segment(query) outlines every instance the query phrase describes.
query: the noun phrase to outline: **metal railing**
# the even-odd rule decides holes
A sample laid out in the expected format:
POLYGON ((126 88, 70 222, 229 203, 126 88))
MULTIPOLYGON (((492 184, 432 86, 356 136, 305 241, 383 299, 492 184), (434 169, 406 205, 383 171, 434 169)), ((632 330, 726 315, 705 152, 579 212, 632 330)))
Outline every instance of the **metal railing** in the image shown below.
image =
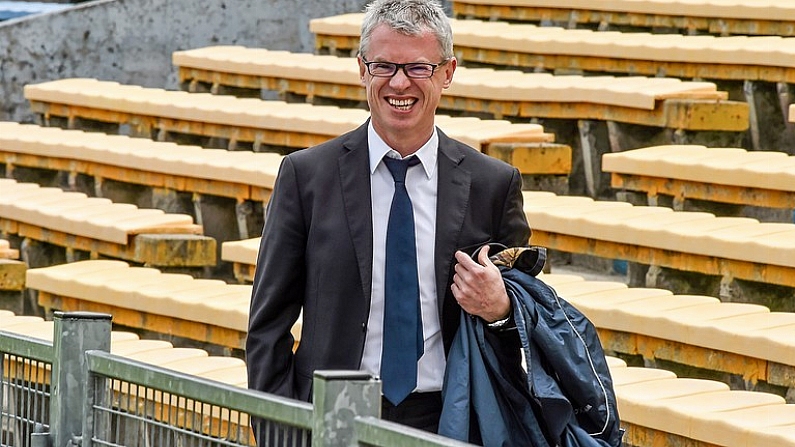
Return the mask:
POLYGON ((251 420, 260 420, 259 446, 264 446, 463 447, 467 444, 422 431, 380 420, 381 382, 357 371, 317 371, 314 378, 312 404, 234 386, 110 354, 110 315, 88 313, 56 313, 53 343, 0 330, 0 365, 2 369, 2 386, 0 390, 0 446, 17 447, 86 446, 173 447, 239 447, 256 445, 251 420))
POLYGON ((0 446, 27 446, 32 436, 36 431, 43 433, 49 429, 50 394, 50 381, 51 361, 53 357, 53 348, 50 343, 20 335, 13 338, 0 336, 0 352, 9 354, 0 355, 0 369, 3 373, 0 385, 0 446))
POLYGON ((83 438, 96 446, 213 446, 255 446, 249 422, 251 416, 262 418, 271 431, 278 436, 276 445, 308 445, 311 434, 313 408, 310 404, 268 395, 130 360, 99 351, 89 351, 87 355, 90 374, 86 405, 86 411, 89 415, 83 428, 83 438), (289 439, 293 444, 285 443, 289 439))

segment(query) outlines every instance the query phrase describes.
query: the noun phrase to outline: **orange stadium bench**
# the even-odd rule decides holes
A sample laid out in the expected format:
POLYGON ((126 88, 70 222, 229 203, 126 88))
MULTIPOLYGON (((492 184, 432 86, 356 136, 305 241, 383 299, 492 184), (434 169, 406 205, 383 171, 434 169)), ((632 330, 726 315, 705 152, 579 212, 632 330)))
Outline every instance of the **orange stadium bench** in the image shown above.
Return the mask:
MULTIPOLYGON (((749 145, 756 149, 787 146, 792 151, 790 140, 779 135, 786 129, 786 106, 795 94, 791 85, 795 82, 795 60, 793 56, 793 39, 776 36, 742 36, 720 37, 705 35, 694 36, 630 32, 603 32, 579 29, 575 30, 531 24, 473 20, 452 20, 456 56, 461 63, 568 74, 651 76, 720 82, 722 89, 728 89, 731 99, 742 99, 748 106, 749 145)), ((347 55, 356 52, 361 14, 346 14, 327 18, 314 19, 311 25, 317 36, 316 43, 319 52, 347 55)), ((724 126, 732 119, 729 113, 706 118, 709 126, 724 126)))
POLYGON ((8 240, 0 238, 0 308, 11 310, 20 313, 24 311, 23 292, 25 289, 25 276, 27 268, 27 264, 19 259, 20 254, 18 249, 12 248, 8 240))
MULTIPOLYGON (((676 211, 666 207, 634 206, 624 202, 608 201, 595 201, 587 197, 561 196, 550 193, 525 191, 524 196, 524 209, 533 231, 530 243, 559 251, 627 261, 643 265, 711 276, 721 280, 721 291, 740 280, 791 288, 795 287, 795 259, 792 255, 795 244, 795 223, 762 223, 755 219, 738 217, 717 217, 713 214, 702 212, 676 211)), ((776 310, 793 310, 792 301, 773 296, 770 299, 779 299, 775 305, 761 302, 776 310)))
POLYGON ((663 361, 741 377, 749 388, 760 382, 795 390, 795 341, 790 335, 795 328, 795 312, 772 312, 765 306, 743 303, 722 303, 719 299, 707 296, 674 294, 668 290, 656 288, 629 287, 623 283, 606 281, 586 281, 575 275, 562 275, 548 274, 540 277, 561 296, 585 314, 597 327, 602 345, 606 350, 620 355, 641 356, 648 363, 663 361))
POLYGON ((0 121, 0 165, 5 164, 6 176, 15 177, 15 168, 23 167, 69 173, 70 183, 75 184, 77 175, 89 176, 93 182, 93 190, 86 191, 97 197, 104 197, 103 184, 109 181, 146 186, 154 193, 161 190, 191 193, 197 222, 204 222, 213 218, 213 214, 202 216, 202 195, 233 198, 237 206, 229 210, 231 222, 237 220, 239 237, 246 238, 261 233, 260 226, 251 227, 245 214, 246 202, 266 203, 269 199, 282 157, 273 153, 256 153, 249 151, 230 151, 177 144, 123 136, 0 121))
MULTIPOLYGON (((596 119, 675 129, 741 131, 747 130, 747 105, 728 101, 726 92, 718 91, 715 84, 707 82, 688 82, 675 79, 635 77, 617 79, 610 77, 555 76, 547 73, 526 73, 518 71, 460 67, 456 72, 453 84, 444 92, 439 109, 492 114, 498 117, 577 119, 596 119), (704 111, 720 116, 704 123, 704 111)), ((281 90, 304 95, 361 101, 365 99, 356 63, 349 58, 295 53, 240 47, 209 47, 175 53, 172 60, 180 69, 180 80, 189 85, 200 81, 215 85, 227 83, 232 86, 281 90)))
MULTIPOLYGON (((694 36, 673 34, 605 32, 582 29, 577 30, 512 22, 452 19, 456 57, 464 63, 475 62, 493 65, 567 71, 618 73, 624 74, 741 81, 795 82, 795 64, 793 60, 792 38, 777 36, 740 36, 724 37, 704 35, 694 36)), ((362 14, 357 13, 313 19, 310 26, 316 36, 317 51, 353 55, 358 51, 358 35, 362 14)), ((173 58, 175 63, 180 59, 199 49, 176 53, 173 58)), ((237 59, 230 55, 230 62, 237 59)))
POLYGON ((0 259, 19 259, 19 250, 11 248, 10 243, 4 239, 0 239, 0 259))
POLYGON ((627 0, 594 1, 582 0, 453 0, 452 7, 454 16, 517 21, 562 23, 572 28, 579 26, 597 26, 602 30, 614 28, 676 29, 690 34, 705 33, 724 35, 733 34, 747 34, 795 36, 795 7, 792 3, 773 0, 693 0, 684 2, 679 0, 649 0, 645 1, 627 0))
POLYGON ((602 155, 602 170, 611 173, 611 183, 614 188, 647 194, 649 205, 656 205, 658 195, 673 196, 673 208, 681 211, 684 200, 693 199, 725 203, 775 208, 795 209, 795 156, 775 151, 749 151, 738 148, 709 148, 697 145, 650 147, 602 155))
POLYGON ((108 257, 124 259, 132 262, 162 267, 204 267, 216 264, 216 241, 202 234, 202 227, 194 223, 190 215, 166 213, 158 209, 143 209, 130 204, 114 203, 107 199, 89 197, 82 193, 64 191, 58 188, 44 187, 34 183, 21 183, 11 179, 0 179, 0 233, 51 244, 65 248, 67 260, 73 259, 77 252, 87 252, 93 257, 108 257))
MULTIPOLYGON (((153 268, 133 267, 123 261, 109 260, 91 260, 30 269, 27 273, 27 287, 37 292, 39 305, 48 310, 87 311, 111 314, 115 324, 168 338, 192 340, 213 347, 241 352, 245 347, 251 291, 251 285, 228 284, 221 280, 197 279, 185 274, 165 273, 153 268)), ((300 320, 293 329, 293 337, 300 340, 300 320)))
MULTIPOLYGON (((657 109, 658 103, 670 99, 701 99, 713 102, 727 99, 726 92, 718 91, 715 84, 706 82, 687 82, 675 79, 637 77, 616 79, 609 77, 591 78, 576 76, 558 76, 542 73, 526 73, 518 71, 460 67, 456 70, 454 83, 442 93, 441 109, 494 114, 498 117, 591 119, 603 116, 628 123, 690 129, 694 129, 695 123, 673 122, 674 116, 657 109), (548 103, 588 103, 593 107, 587 112, 570 107, 552 111, 553 105, 548 103)), ((180 69, 180 80, 190 85, 200 81, 216 86, 225 84, 235 86, 287 91, 304 95, 361 101, 366 99, 358 72, 358 65, 350 58, 279 51, 233 46, 203 48, 173 53, 173 63, 180 69)), ((727 124, 727 130, 744 130, 745 126, 741 123, 727 124)))
MULTIPOLYGON (((545 73, 528 73, 506 69, 460 67, 450 88, 444 90, 439 110, 523 121, 542 120, 545 127, 556 134, 558 142, 577 149, 573 159, 583 160, 574 167, 568 166, 576 192, 596 196, 607 182, 593 174, 599 171, 598 154, 664 142, 689 141, 717 145, 740 144, 749 125, 749 108, 747 103, 727 100, 727 92, 719 91, 714 83, 685 81, 669 78, 557 75, 545 73)), ((356 63, 350 58, 266 50, 236 46, 202 48, 174 53, 171 59, 179 68, 183 88, 223 93, 230 88, 233 95, 242 89, 279 91, 286 100, 301 95, 307 100, 363 103, 365 99, 356 63)), ((506 155, 498 155, 494 147, 487 152, 515 165, 524 173, 546 173, 564 157, 547 147, 523 154, 508 146, 506 155)), ((358 23, 350 27, 358 32, 358 23)))
POLYGON ((252 282, 254 277, 256 261, 261 239, 260 237, 256 237, 233 241, 226 241, 221 244, 221 260, 232 263, 235 278, 240 282, 252 282))
POLYGON ((723 383, 704 379, 681 378, 669 371, 661 369, 631 367, 614 360, 609 363, 622 424, 626 431, 623 441, 627 446, 730 447, 773 446, 781 447, 795 446, 795 405, 786 403, 780 396, 762 392, 731 390, 723 383))
MULTIPOLYGON (((370 116, 366 110, 284 102, 147 88, 91 79, 65 79, 25 86, 25 94, 34 112, 42 115, 44 124, 49 125, 53 117, 67 117, 67 128, 76 128, 75 119, 87 119, 130 126, 132 135, 149 137, 153 136, 162 141, 170 133, 228 139, 227 149, 236 149, 239 142, 251 142, 254 151, 261 152, 267 144, 287 152, 321 143, 360 126, 370 116)), ((503 120, 483 120, 472 117, 453 117, 440 115, 436 117, 437 126, 450 136, 491 155, 490 146, 504 144, 527 147, 527 151, 535 151, 538 146, 554 152, 557 158, 541 169, 567 175, 571 162, 570 148, 553 144, 554 135, 544 132, 542 125, 527 123, 513 123, 503 120)), ((518 166, 527 173, 533 173, 536 168, 532 163, 518 166)), ((511 153, 511 157, 516 158, 523 153, 511 153)))

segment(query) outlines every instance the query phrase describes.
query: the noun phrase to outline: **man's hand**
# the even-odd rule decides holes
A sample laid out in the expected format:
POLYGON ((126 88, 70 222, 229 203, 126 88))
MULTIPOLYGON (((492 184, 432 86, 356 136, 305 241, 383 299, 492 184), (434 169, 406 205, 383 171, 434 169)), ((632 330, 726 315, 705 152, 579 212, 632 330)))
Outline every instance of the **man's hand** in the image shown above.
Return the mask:
POLYGON ((510 314, 511 306, 500 271, 489 258, 489 246, 483 246, 478 253, 478 263, 462 251, 457 251, 454 256, 458 262, 455 267, 455 272, 451 288, 454 296, 458 303, 467 313, 478 316, 489 323, 505 318, 510 314))

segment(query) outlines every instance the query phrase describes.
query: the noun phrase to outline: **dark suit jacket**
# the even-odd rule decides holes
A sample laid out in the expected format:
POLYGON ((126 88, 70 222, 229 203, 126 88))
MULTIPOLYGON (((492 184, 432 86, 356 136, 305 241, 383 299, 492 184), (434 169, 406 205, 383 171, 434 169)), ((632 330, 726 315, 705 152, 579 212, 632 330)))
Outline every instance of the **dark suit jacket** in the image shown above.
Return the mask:
MULTIPOLYGON (((358 370, 364 347, 371 295, 372 254, 373 250, 367 127, 366 123, 355 130, 318 146, 292 153, 284 158, 268 207, 254 282, 246 349, 250 388, 306 401, 310 400, 313 371, 320 369, 358 370), (303 327, 299 347, 293 355, 293 338, 289 332, 303 307, 303 327)), ((436 263, 437 289, 445 350, 449 348, 459 323, 460 309, 450 291, 455 249, 489 241, 500 242, 508 246, 526 245, 530 234, 522 206, 520 174, 515 168, 451 139, 439 131, 436 263)))

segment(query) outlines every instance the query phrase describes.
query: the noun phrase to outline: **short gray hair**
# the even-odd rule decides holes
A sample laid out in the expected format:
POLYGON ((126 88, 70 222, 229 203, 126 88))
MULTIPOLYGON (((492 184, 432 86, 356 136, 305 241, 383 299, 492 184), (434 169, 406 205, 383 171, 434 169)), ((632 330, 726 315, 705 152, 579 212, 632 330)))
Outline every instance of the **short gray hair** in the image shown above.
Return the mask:
POLYGON ((453 58, 453 40, 450 22, 438 0, 375 0, 366 6, 361 29, 359 52, 360 56, 365 56, 368 49, 371 35, 375 28, 382 24, 386 24, 392 29, 408 36, 418 36, 427 32, 433 33, 437 39, 443 59, 453 58))

